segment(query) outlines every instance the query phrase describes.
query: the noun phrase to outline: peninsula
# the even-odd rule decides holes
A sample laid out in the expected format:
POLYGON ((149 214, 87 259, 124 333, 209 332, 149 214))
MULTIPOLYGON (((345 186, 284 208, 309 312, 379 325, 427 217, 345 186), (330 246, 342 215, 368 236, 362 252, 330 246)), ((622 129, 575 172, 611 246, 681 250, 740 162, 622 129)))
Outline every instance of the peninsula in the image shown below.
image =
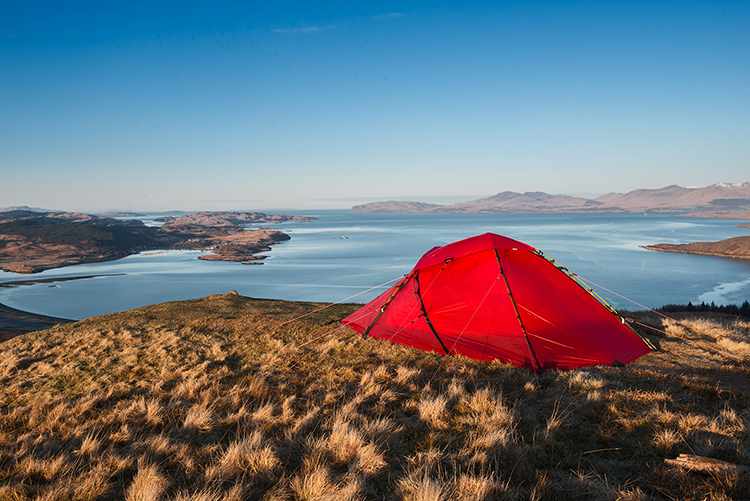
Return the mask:
POLYGON ((642 246, 644 249, 664 252, 681 253, 712 256, 719 257, 745 259, 750 259, 750 236, 742 236, 714 242, 698 242, 683 244, 661 244, 642 246))
POLYGON ((254 263, 264 258, 259 253, 268 252, 271 245, 291 238, 277 229, 247 226, 251 223, 282 223, 288 221, 311 221, 313 217, 237 212, 197 213, 165 218, 161 227, 149 227, 139 220, 122 220, 79 213, 61 212, 38 212, 27 210, 0 211, 0 267, 3 271, 26 274, 77 264, 115 260, 146 249, 178 249, 207 250, 213 253, 199 257, 206 260, 219 260, 254 263))

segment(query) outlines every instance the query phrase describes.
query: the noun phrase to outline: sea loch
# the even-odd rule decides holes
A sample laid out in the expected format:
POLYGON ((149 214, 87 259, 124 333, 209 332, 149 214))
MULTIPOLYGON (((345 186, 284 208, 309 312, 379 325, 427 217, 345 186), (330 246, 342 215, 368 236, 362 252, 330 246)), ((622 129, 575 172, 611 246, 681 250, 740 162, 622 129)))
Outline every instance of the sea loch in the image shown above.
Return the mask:
MULTIPOLYGON (((146 252, 115 261, 48 270, 31 276, 0 272, 0 302, 14 308, 54 316, 77 319, 134 308, 148 304, 199 297, 234 290, 244 296, 290 300, 366 302, 383 291, 384 287, 355 295, 406 274, 424 252, 433 247, 486 232, 494 232, 519 240, 546 253, 582 278, 611 290, 593 288, 617 309, 640 309, 622 296, 648 307, 703 301, 737 305, 750 298, 750 261, 646 251, 640 245, 718 240, 750 234, 747 228, 734 227, 740 220, 675 218, 668 214, 396 214, 337 211, 308 211, 292 213, 318 218, 311 222, 292 222, 276 225, 293 239, 274 246, 263 265, 251 266, 226 262, 198 261, 199 251, 146 252), (9 287, 1 282, 105 275, 87 279, 45 282, 9 287)), ((153 225, 153 217, 139 218, 153 225)))

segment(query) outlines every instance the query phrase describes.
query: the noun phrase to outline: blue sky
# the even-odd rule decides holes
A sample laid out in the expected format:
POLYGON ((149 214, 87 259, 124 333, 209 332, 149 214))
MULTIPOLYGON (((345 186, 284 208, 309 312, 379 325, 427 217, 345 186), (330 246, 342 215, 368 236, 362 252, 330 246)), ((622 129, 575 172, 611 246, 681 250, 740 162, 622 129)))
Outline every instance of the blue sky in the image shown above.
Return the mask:
POLYGON ((678 184, 688 186, 750 181, 750 2, 476 2, 226 2, 217 7, 213 2, 23 2, 5 2, 0 14, 0 206, 25 205, 64 210, 238 210, 288 208, 346 208, 364 201, 395 199, 447 202, 472 199, 508 190, 591 195, 678 184))

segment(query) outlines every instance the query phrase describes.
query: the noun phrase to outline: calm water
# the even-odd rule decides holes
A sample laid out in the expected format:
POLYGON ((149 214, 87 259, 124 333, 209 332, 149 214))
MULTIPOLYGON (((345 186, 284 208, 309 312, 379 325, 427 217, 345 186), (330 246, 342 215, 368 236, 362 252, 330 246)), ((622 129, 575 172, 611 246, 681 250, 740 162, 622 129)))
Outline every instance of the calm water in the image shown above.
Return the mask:
MULTIPOLYGON (((500 233, 540 249, 578 275, 650 308, 670 303, 707 302, 739 304, 750 298, 750 261, 653 252, 640 249, 639 245, 717 240, 750 234, 749 229, 733 227, 743 221, 677 218, 668 215, 618 214, 508 214, 462 215, 357 214, 345 211, 310 211, 298 213, 319 218, 310 223, 286 223, 279 226, 293 238, 275 246, 262 266, 198 261, 199 252, 185 251, 149 252, 106 263, 82 265, 47 271, 32 276, 0 272, 0 281, 106 274, 119 275, 0 289, 0 302, 17 309, 76 319, 119 311, 159 302, 188 299, 235 290, 244 296, 305 301, 338 301, 408 273, 420 256, 433 247, 486 232, 500 233)), ((638 309, 635 305, 615 295, 593 287, 617 309, 638 309)), ((350 299, 357 302, 368 301, 384 290, 380 289, 350 299)))

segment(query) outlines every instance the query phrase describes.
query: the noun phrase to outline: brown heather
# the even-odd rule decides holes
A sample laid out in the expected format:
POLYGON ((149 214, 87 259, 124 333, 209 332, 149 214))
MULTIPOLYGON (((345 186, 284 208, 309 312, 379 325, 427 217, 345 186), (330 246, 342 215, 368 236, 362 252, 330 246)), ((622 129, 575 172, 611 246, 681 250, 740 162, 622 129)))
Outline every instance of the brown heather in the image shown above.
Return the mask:
POLYGON ((600 367, 564 372, 550 371, 541 376, 503 364, 435 355, 360 336, 337 322, 357 306, 337 305, 290 323, 285 322, 323 305, 247 299, 232 293, 198 300, 161 304, 19 336, 0 345, 0 500, 298 500, 509 500, 582 499, 639 501, 653 499, 710 500, 748 499, 750 476, 700 475, 665 465, 663 459, 691 453, 750 466, 750 323, 732 318, 694 315, 670 321, 649 313, 628 313, 638 322, 666 332, 642 330, 660 349, 623 369, 600 367))

